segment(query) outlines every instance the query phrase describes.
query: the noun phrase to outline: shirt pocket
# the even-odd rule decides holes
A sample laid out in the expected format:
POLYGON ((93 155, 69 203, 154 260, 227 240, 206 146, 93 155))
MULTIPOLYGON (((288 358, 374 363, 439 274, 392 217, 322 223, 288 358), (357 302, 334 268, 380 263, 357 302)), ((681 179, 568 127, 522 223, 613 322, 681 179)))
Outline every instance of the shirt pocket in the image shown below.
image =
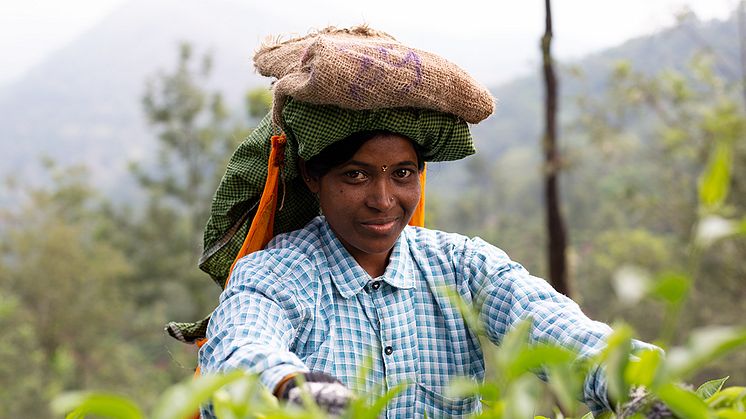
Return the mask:
POLYGON ((481 412, 481 400, 476 396, 464 398, 453 398, 445 396, 418 382, 417 387, 417 399, 421 407, 419 411, 426 412, 428 418, 452 418, 467 417, 475 413, 481 412))

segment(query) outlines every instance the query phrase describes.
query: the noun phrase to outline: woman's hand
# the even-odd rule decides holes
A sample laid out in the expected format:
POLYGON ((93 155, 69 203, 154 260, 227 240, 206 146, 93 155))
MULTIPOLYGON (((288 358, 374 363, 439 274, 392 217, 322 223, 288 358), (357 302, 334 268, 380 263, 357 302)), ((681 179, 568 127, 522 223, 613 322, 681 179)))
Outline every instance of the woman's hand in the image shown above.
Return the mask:
POLYGON ((305 391, 313 399, 318 406, 327 412, 332 415, 338 416, 344 413, 353 397, 353 393, 335 378, 327 374, 320 372, 309 372, 300 375, 304 378, 299 380, 297 376, 293 377, 287 381, 279 392, 278 397, 282 400, 286 400, 291 403, 303 406, 303 401, 302 395, 305 391))

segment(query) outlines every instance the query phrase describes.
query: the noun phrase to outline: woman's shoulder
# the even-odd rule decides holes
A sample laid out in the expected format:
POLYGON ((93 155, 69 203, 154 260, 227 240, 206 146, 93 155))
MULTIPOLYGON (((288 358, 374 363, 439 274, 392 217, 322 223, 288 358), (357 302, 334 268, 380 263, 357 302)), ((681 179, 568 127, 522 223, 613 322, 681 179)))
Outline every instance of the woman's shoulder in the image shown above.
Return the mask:
POLYGON ((317 269, 320 249, 320 240, 318 227, 313 221, 304 228, 275 236, 264 249, 250 254, 242 258, 236 265, 236 270, 249 271, 253 274, 259 274, 263 278, 282 277, 285 283, 301 277, 313 276, 313 272, 317 269))
POLYGON ((487 242, 479 237, 471 237, 458 233, 449 232, 421 227, 408 226, 404 231, 405 236, 411 250, 415 254, 419 252, 427 255, 442 254, 451 257, 458 255, 466 256, 467 257, 484 253, 490 254, 496 256, 505 254, 502 250, 487 242))
POLYGON ((457 233, 448 232, 422 227, 409 226, 405 228, 403 233, 407 241, 411 244, 417 244, 416 248, 435 250, 446 250, 458 247, 463 246, 472 239, 467 236, 457 233))

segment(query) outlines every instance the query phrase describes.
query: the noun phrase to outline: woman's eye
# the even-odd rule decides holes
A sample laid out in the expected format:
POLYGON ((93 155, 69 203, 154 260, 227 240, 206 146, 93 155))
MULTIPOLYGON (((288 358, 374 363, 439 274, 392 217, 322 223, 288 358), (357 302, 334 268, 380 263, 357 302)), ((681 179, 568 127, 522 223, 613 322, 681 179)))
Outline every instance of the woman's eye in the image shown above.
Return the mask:
POLYGON ((352 171, 345 172, 344 175, 345 176, 353 180, 364 180, 366 176, 365 173, 359 170, 350 170, 352 171))
POLYGON ((411 169, 398 169, 393 172, 394 176, 398 178, 403 179, 408 177, 414 173, 411 169))

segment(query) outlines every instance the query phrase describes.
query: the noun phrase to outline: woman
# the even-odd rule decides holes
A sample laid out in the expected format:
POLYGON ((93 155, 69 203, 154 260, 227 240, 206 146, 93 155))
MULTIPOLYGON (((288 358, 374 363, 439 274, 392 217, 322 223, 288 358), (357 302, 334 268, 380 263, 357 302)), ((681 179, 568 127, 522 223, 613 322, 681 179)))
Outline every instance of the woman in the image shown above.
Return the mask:
MULTIPOLYGON (((280 230, 293 230, 276 236, 264 249, 238 260, 207 329, 207 340, 200 350, 200 364, 204 372, 223 372, 239 368, 260 374, 261 381, 280 398, 298 400, 298 375, 320 405, 333 413, 341 412, 352 394, 346 389, 377 393, 402 385, 407 385, 386 407, 387 417, 461 417, 481 410, 478 398, 451 399, 445 390, 455 376, 483 380, 484 362, 479 340, 443 289, 453 291, 476 308, 488 338, 497 345, 516 323, 532 318, 531 341, 557 344, 576 350, 584 357, 599 353, 611 328, 587 318, 575 303, 507 257, 505 253, 482 240, 408 225, 421 197, 420 175, 426 161, 455 160, 474 152, 466 121, 450 113, 417 107, 389 107, 357 110, 331 105, 315 105, 292 98, 284 98, 279 120, 288 140, 285 166, 287 208, 277 211, 280 230), (283 220, 302 219, 301 213, 315 216, 306 223, 289 229, 283 220), (371 369, 362 380, 356 375, 369 358, 371 369)), ((268 116, 248 141, 247 149, 237 151, 215 199, 234 196, 243 184, 258 184, 247 175, 253 165, 240 163, 243 156, 256 155, 265 159, 266 140, 273 128, 268 116)), ((583 399, 595 411, 610 409, 603 372, 595 368, 585 380, 583 399)), ((230 210, 231 205, 215 204, 211 226, 230 210)))

